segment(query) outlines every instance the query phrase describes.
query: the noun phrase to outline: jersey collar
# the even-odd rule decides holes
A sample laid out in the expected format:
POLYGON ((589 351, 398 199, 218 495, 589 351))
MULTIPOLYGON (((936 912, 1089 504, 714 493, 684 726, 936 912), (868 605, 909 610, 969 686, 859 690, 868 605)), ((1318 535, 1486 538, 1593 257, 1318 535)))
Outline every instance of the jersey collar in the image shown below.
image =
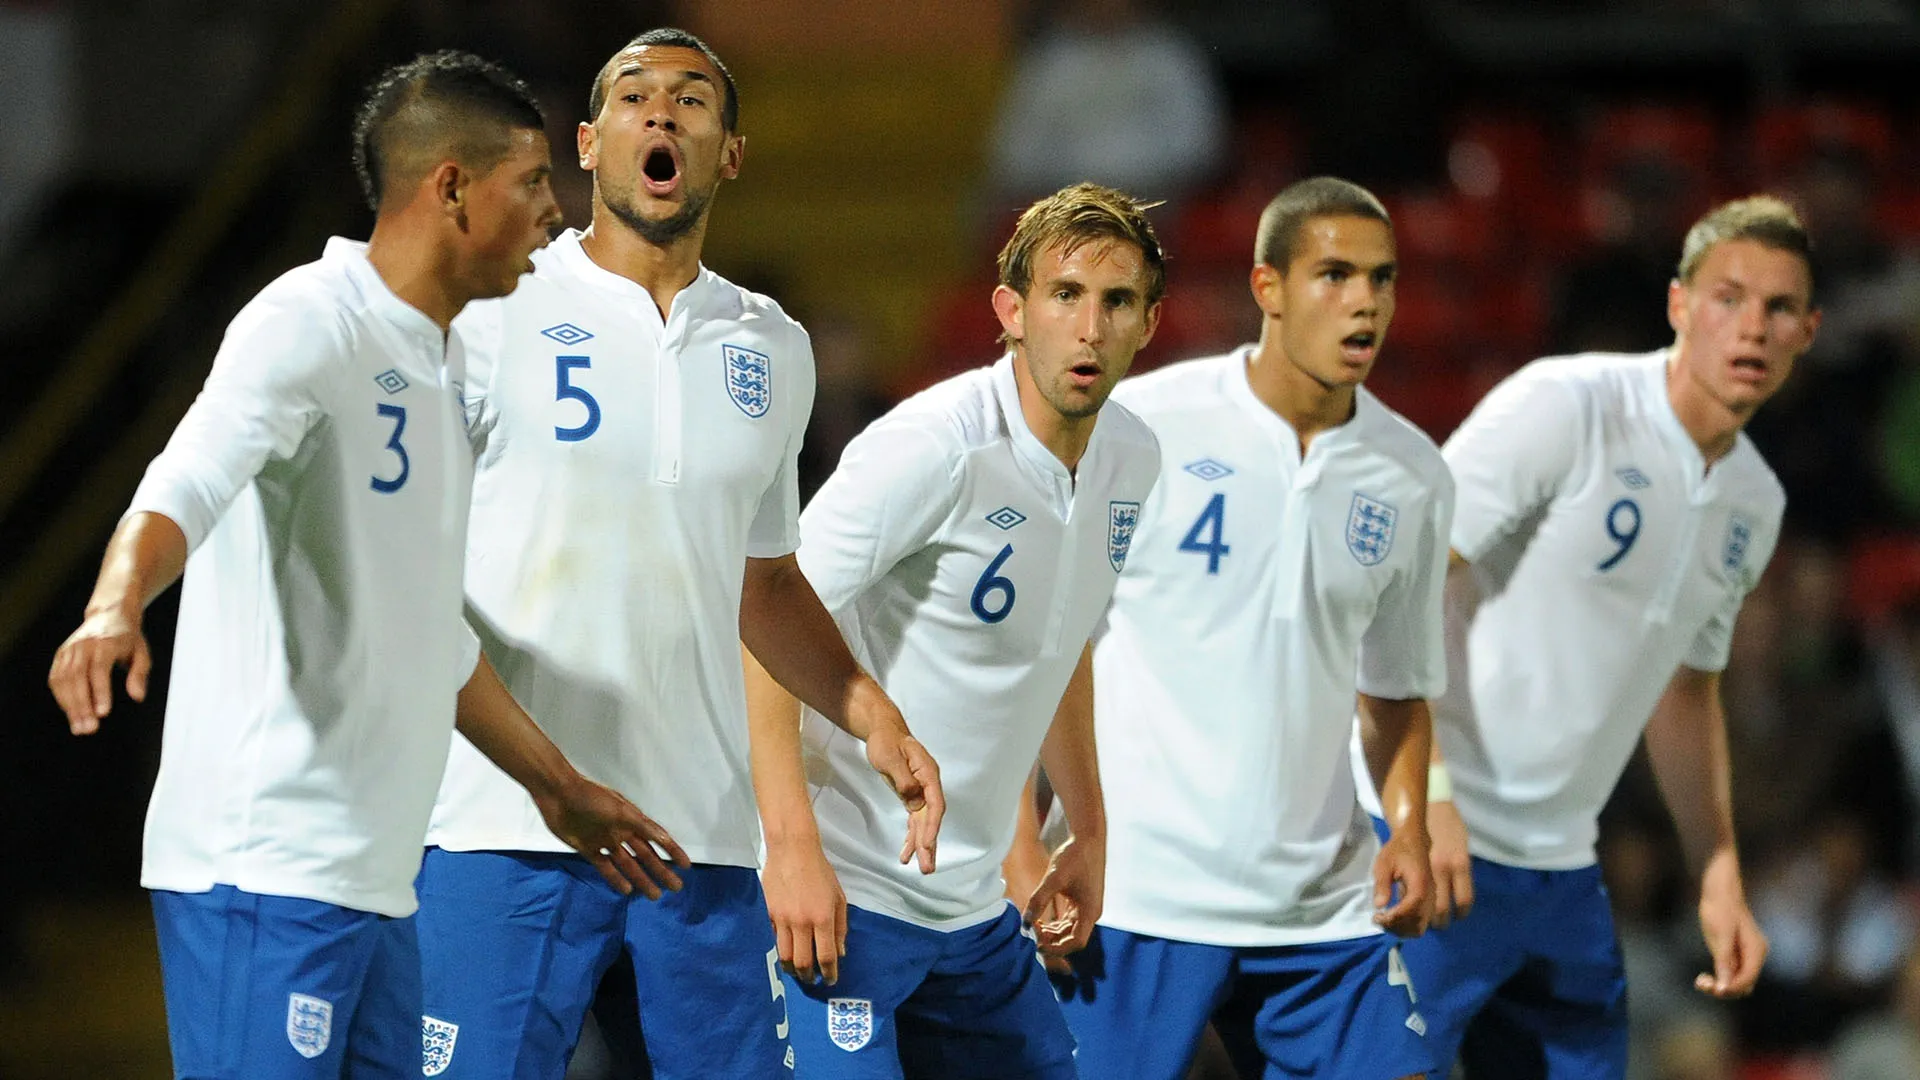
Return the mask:
POLYGON ((336 236, 328 239, 323 251, 323 261, 339 264, 365 298, 370 309, 410 336, 419 338, 443 355, 449 337, 430 317, 395 294, 368 259, 366 242, 336 236))
MULTIPOLYGON (((1303 464, 1299 450, 1299 436, 1290 424, 1256 395, 1251 386, 1248 375, 1248 362, 1257 346, 1249 343, 1228 354, 1227 368, 1222 372, 1225 394, 1252 417, 1255 424, 1282 446, 1285 460, 1296 467, 1303 464)), ((1354 414, 1344 423, 1320 433, 1308 449, 1307 459, 1315 459, 1350 439, 1356 438, 1373 423, 1381 407, 1377 399, 1362 385, 1356 388, 1354 414)))
MULTIPOLYGON (((1074 485, 1073 475, 1059 459, 1037 439, 1028 425, 1021 407, 1012 353, 1008 351, 991 369, 991 378, 997 400, 1004 415, 1011 443, 1017 458, 1039 482, 1051 489, 1059 500, 1061 513, 1070 500, 1074 485)), ((1102 425, 1096 421, 1094 431, 1079 464, 1080 470, 1084 472, 1101 442, 1102 425)))
MULTIPOLYGON (((583 250, 581 230, 569 228, 550 243, 535 259, 550 259, 566 273, 597 289, 613 294, 626 304, 643 310, 662 323, 653 297, 644 287, 631 279, 600 266, 583 250)), ((713 291, 716 276, 701 263, 694 280, 674 297, 670 314, 693 311, 713 291)))

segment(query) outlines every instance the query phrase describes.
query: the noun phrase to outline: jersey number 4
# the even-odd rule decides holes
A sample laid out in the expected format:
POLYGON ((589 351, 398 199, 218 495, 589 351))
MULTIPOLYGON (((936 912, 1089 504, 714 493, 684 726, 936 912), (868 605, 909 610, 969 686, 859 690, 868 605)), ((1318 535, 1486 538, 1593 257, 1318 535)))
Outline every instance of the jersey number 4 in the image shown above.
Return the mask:
POLYGON ((1208 560, 1208 574, 1218 574, 1221 559, 1230 552, 1230 546, 1223 541, 1225 493, 1214 493, 1179 545, 1179 550, 1204 554, 1208 560))

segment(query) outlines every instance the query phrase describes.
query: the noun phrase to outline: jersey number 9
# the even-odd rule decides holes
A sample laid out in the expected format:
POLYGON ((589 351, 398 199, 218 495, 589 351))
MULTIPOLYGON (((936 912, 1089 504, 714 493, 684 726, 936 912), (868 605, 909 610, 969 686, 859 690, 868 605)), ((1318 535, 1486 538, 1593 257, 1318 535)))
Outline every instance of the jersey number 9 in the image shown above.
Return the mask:
POLYGON ((1630 551, 1638 537, 1642 522, 1642 514, 1637 502, 1630 498, 1620 498, 1609 507, 1605 520, 1605 526, 1608 536, 1617 546, 1617 550, 1598 565, 1597 569, 1600 573, 1608 571, 1618 564, 1630 551))

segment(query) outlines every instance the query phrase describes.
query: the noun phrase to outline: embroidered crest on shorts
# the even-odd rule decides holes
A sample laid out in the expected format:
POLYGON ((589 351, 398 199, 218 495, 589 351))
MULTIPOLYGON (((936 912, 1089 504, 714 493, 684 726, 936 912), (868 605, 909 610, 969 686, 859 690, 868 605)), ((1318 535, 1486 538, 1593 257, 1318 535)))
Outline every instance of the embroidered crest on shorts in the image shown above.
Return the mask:
POLYGON ((428 1077, 440 1075, 450 1066, 460 1025, 423 1015, 423 1075, 428 1077))
POLYGON ((729 396, 745 415, 755 418, 763 416, 769 411, 771 400, 771 371, 770 358, 765 354, 731 345, 722 345, 726 368, 725 375, 729 396))
POLYGON ((873 1033, 872 1003, 869 999, 831 998, 827 1002, 827 1016, 828 1034, 835 1045, 848 1052, 855 1052, 869 1043, 873 1033))
POLYGON ((1123 568, 1138 522, 1140 507, 1139 502, 1113 501, 1109 503, 1110 521, 1108 544, 1109 561, 1115 571, 1120 572, 1123 568))
POLYGON ((1393 507, 1356 492, 1352 502, 1346 532, 1347 546, 1358 562, 1364 566, 1374 566, 1383 561, 1392 549, 1397 512, 1393 507))
POLYGON ((294 1049, 305 1058, 314 1058, 324 1053, 330 1042, 333 1005, 330 1001, 298 993, 290 993, 286 1025, 287 1036, 294 1049))

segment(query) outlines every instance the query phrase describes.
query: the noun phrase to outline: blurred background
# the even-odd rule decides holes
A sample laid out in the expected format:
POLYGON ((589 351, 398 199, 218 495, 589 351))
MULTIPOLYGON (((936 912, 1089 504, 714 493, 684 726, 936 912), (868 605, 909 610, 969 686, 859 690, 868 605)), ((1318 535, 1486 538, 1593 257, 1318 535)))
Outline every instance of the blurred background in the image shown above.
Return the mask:
MULTIPOLYGON (((1704 960, 1671 828, 1643 766, 1631 769, 1606 817, 1605 863, 1631 973, 1635 1080, 1859 1080, 1920 1076, 1920 826, 1920 150, 1920 14, 1905 0, 1109 0, 893 2, 889 0, 0 0, 0 515, 0 697, 12 712, 0 741, 0 1079, 167 1076, 165 1031, 149 915, 137 882, 141 821, 158 753, 163 698, 118 710, 97 738, 71 740, 43 684, 48 660, 80 615, 104 541, 144 467, 196 391, 229 316, 275 274, 316 257, 327 234, 364 236, 371 223, 349 171, 347 125, 358 94, 380 68, 429 48, 463 46, 508 63, 538 88, 552 120, 558 187, 571 224, 587 221, 590 180, 573 166, 573 134, 599 63, 640 29, 679 24, 709 39, 738 78, 747 165, 717 201, 705 259, 717 272, 775 297, 813 331, 821 387, 805 454, 809 489, 826 476, 845 441, 899 396, 995 356, 991 259, 1025 202, 1068 181, 1098 179, 1166 203, 1154 213, 1171 258, 1164 326, 1136 369, 1249 341, 1258 325, 1245 285, 1257 212, 1289 180, 1330 171, 1372 186, 1395 214, 1403 266, 1399 313, 1372 387, 1441 440, 1492 383, 1535 355, 1586 349, 1648 350, 1669 342, 1663 297, 1686 225, 1713 201, 1766 189, 1792 199, 1813 228, 1826 324, 1817 347, 1751 430, 1790 492, 1787 535, 1741 618, 1726 684, 1748 887, 1775 949, 1761 993, 1727 1009, 1690 991, 1704 960)), ((175 608, 168 597, 148 617, 162 692, 175 608)))

